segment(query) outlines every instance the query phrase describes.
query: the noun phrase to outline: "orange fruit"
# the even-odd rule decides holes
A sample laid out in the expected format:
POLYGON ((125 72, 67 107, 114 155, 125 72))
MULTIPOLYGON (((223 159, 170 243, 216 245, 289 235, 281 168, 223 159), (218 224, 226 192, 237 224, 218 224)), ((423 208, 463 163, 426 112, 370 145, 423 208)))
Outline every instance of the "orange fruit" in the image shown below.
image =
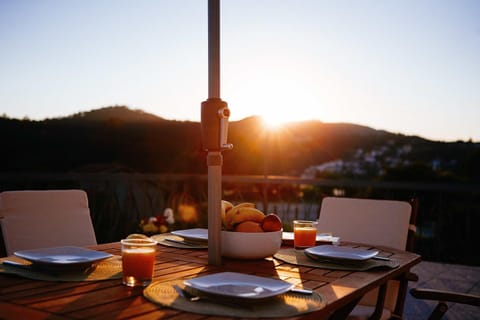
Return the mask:
POLYGON ((261 227, 260 223, 252 221, 245 221, 240 223, 235 226, 234 231, 239 232, 262 232, 264 231, 261 227))

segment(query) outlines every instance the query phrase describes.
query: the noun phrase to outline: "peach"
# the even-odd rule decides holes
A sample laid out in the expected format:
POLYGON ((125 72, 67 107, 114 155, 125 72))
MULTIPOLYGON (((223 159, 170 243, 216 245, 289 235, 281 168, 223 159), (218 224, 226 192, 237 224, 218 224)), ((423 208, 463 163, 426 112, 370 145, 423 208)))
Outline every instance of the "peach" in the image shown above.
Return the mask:
POLYGON ((274 213, 269 213, 271 214, 266 215, 262 222, 261 223, 261 228, 266 232, 279 231, 282 229, 283 225, 281 220, 279 216, 274 213))
POLYGON ((260 223, 253 221, 245 221, 240 223, 235 226, 234 231, 239 232, 262 232, 264 231, 261 226, 260 223))

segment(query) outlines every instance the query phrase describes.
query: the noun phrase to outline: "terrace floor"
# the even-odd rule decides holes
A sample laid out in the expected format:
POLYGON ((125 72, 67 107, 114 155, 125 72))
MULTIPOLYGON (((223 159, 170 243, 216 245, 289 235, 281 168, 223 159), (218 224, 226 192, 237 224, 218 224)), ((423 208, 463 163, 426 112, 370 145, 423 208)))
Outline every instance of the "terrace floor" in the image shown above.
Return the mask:
MULTIPOLYGON (((480 295, 480 267, 472 266, 449 264, 434 262, 423 261, 411 270, 419 276, 419 282, 410 282, 410 287, 417 287, 455 291, 480 295)), ((435 301, 417 300, 408 293, 405 307, 404 316, 404 320, 428 319, 428 316, 435 306, 435 301)), ((450 304, 449 309, 443 319, 448 320, 459 320, 480 319, 480 307, 456 304, 450 304)))

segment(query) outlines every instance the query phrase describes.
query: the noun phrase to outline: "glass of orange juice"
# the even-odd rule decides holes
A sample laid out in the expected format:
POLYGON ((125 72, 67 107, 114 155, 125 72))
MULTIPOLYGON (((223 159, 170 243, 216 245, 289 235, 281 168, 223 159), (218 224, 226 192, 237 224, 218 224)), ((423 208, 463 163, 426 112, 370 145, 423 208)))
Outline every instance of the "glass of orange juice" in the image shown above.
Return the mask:
POLYGON ((130 287, 141 286, 146 286, 151 283, 153 277, 155 256, 157 243, 154 240, 146 238, 148 239, 125 239, 121 240, 122 248, 122 262, 123 284, 130 287))
POLYGON ((293 220, 294 236, 294 248, 301 250, 311 247, 315 246, 316 242, 317 228, 318 221, 298 220, 293 220))

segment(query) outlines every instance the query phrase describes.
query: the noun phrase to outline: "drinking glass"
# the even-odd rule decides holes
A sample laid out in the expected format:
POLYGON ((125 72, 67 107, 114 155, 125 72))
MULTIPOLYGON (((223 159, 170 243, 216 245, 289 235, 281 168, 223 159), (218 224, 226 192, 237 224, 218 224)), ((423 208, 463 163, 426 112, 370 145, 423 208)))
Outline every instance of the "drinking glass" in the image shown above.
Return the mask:
POLYGON ((154 271, 154 264, 157 244, 154 240, 148 239, 121 239, 122 249, 122 260, 123 284, 130 287, 141 286, 146 286, 151 283, 154 271))
POLYGON ((293 220, 294 236, 294 248, 297 249, 302 250, 316 245, 317 226, 318 222, 317 221, 301 220, 293 220))

